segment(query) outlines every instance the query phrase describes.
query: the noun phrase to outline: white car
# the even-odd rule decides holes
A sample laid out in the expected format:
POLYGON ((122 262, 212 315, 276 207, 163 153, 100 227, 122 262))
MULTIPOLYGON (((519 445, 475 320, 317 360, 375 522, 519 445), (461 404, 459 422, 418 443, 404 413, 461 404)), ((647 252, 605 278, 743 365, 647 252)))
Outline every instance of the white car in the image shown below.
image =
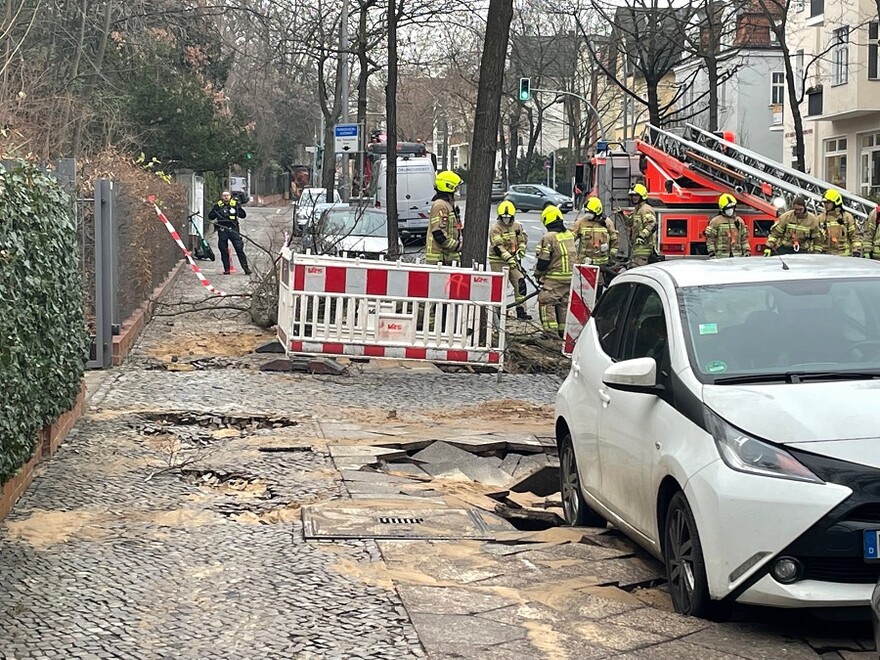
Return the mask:
POLYGON ((880 262, 823 255, 793 255, 783 258, 742 258, 705 261, 677 260, 639 267, 617 276, 601 298, 575 347, 570 372, 556 396, 556 432, 560 453, 563 502, 567 523, 604 526, 608 520, 665 564, 674 607, 681 613, 707 617, 722 616, 733 602, 783 607, 868 606, 880 567, 880 262))
MULTIPOLYGON (((303 245, 317 254, 344 255, 376 260, 388 257, 389 241, 387 227, 387 214, 381 209, 343 205, 337 207, 322 214, 319 220, 307 229, 303 241, 303 245)), ((403 254, 403 246, 398 238, 398 254, 403 254)))
POLYGON ((338 205, 343 205, 339 192, 335 189, 331 201, 327 201, 327 188, 305 188, 303 190, 296 209, 296 220, 299 230, 320 217, 321 213, 338 205))

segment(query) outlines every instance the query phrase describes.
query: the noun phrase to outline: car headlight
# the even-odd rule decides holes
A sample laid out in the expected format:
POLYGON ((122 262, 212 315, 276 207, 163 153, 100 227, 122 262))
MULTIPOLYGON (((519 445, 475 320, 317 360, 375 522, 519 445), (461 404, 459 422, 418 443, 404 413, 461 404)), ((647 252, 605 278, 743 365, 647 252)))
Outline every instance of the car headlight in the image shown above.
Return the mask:
POLYGON ((706 407, 705 414, 707 426, 713 436, 722 459, 728 467, 734 470, 750 474, 816 483, 824 483, 821 479, 789 453, 771 444, 757 439, 734 427, 706 407))

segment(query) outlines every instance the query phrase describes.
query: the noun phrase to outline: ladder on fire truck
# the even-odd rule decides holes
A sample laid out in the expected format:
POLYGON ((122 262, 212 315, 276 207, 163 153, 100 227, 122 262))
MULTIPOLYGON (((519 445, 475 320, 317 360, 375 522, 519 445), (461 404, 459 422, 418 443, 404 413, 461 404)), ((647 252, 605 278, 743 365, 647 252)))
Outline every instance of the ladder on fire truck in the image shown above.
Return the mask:
POLYGON ((790 206, 793 197, 802 196, 807 200, 808 206, 821 209, 821 201, 826 190, 833 188, 838 189, 844 201, 844 209, 852 213, 858 224, 862 226, 870 212, 878 206, 875 202, 859 197, 812 176, 770 160, 759 154, 690 124, 687 124, 683 135, 650 126, 656 137, 649 143, 657 148, 687 164, 692 170, 737 193, 744 193, 765 204, 767 209, 790 206))

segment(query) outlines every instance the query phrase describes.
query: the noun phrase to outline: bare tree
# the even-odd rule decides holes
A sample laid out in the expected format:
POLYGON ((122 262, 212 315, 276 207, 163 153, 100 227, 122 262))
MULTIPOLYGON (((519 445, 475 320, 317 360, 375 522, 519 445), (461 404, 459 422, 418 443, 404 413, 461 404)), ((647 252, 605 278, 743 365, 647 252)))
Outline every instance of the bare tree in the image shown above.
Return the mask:
POLYGON ((510 26, 513 15, 513 0, 490 0, 488 10, 480 73, 480 82, 473 134, 470 167, 468 220, 464 228, 462 261, 465 266, 484 262, 487 250, 491 188, 495 167, 499 113, 510 26))
POLYGON ((389 0, 388 13, 388 78, 386 90, 387 161, 386 176, 386 208, 388 225, 389 257, 395 259, 399 257, 398 244, 397 162, 397 77, 398 73, 397 48, 397 26, 399 14, 402 10, 403 0, 399 0, 400 8, 394 0, 389 0))

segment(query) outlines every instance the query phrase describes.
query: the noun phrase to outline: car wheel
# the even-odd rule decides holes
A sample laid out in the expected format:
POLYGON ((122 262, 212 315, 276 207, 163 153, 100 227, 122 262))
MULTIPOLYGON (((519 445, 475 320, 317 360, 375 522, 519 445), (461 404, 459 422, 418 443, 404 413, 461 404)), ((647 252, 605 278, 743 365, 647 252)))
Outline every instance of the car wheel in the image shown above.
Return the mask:
POLYGON ((607 522, 588 507, 581 492, 576 460, 570 433, 563 438, 560 448, 560 482, 565 523, 571 526, 587 526, 604 528, 607 522))
POLYGON ((675 610, 681 614, 715 620, 720 620, 729 617, 731 607, 730 603, 714 601, 710 598, 703 554, 696 523, 684 493, 679 491, 672 498, 667 511, 664 529, 664 554, 669 590, 675 610))

